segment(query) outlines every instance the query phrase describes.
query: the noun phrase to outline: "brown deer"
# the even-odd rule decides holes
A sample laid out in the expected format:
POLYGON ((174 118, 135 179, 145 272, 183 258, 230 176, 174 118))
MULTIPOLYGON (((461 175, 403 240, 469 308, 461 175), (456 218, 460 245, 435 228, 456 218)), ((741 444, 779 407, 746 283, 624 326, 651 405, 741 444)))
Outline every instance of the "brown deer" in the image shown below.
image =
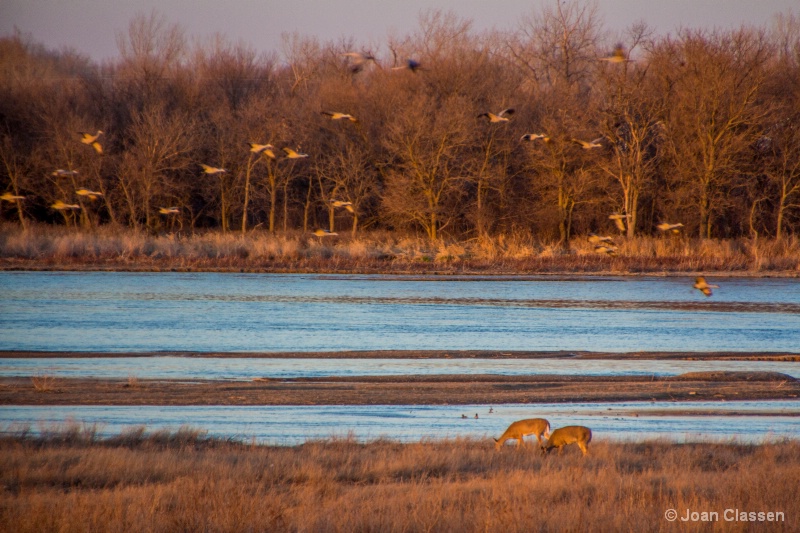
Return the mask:
POLYGON ((547 453, 554 448, 558 448, 560 454, 563 446, 576 443, 583 453, 584 457, 588 452, 588 445, 592 438, 592 432, 588 427, 580 426, 566 426, 554 430, 550 436, 546 444, 541 446, 543 453, 547 453))

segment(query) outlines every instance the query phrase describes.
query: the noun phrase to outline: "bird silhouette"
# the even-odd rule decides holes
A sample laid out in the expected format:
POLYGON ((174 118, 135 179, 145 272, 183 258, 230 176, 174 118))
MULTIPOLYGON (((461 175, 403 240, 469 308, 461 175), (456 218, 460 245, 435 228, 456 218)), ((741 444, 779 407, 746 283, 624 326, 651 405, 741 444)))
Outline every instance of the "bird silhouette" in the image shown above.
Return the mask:
POLYGON ((82 207, 77 204, 67 204, 61 200, 57 200, 50 207, 57 210, 79 209, 82 207))
POLYGON ((506 122, 510 121, 508 117, 514 113, 514 108, 508 108, 503 110, 496 114, 488 112, 482 113, 478 115, 478 118, 486 117, 490 123, 506 122))
POLYGON ((76 190, 76 194, 80 196, 85 196, 91 199, 91 200, 95 200, 99 197, 103 196, 102 192, 93 191, 85 188, 81 188, 76 190))
POLYGON ((624 232, 626 229, 625 223, 626 219, 630 218, 630 215, 624 214, 612 213, 608 218, 613 221, 620 232, 624 232))
POLYGON ((402 70, 407 69, 414 73, 418 71, 424 70, 426 69, 422 67, 421 63, 416 60, 412 59, 407 59, 405 65, 393 67, 392 70, 402 70))
POLYGON ((520 141, 531 142, 541 140, 546 143, 552 142, 552 139, 548 135, 541 133, 528 133, 521 136, 520 141))
POLYGON ((25 196, 23 196, 15 195, 8 191, 7 191, 1 195, 0 196, 0 200, 11 202, 14 202, 25 199, 25 196))
POLYGON ((588 237, 588 241, 592 244, 598 245, 602 243, 613 244, 613 239, 608 236, 600 236, 594 233, 589 233, 588 237))
POLYGON ((377 65, 377 61, 373 55, 368 53, 352 52, 348 52, 341 55, 351 58, 352 63, 349 68, 350 72, 354 74, 362 71, 367 62, 372 61, 377 65))
POLYGON ((250 147, 250 152, 257 154, 262 154, 267 156, 272 159, 277 159, 273 151, 274 146, 270 144, 266 144, 248 143, 250 147))
POLYGON ((103 152, 102 145, 98 141, 99 136, 104 133, 102 130, 98 130, 96 134, 92 134, 87 132, 79 132, 82 136, 81 141, 82 143, 93 147, 98 154, 102 154, 103 152))
POLYGON ((334 112, 322 111, 321 114, 328 116, 333 120, 339 120, 346 119, 352 122, 358 122, 358 119, 353 116, 349 114, 338 112, 334 112))
POLYGON ((205 164, 201 164, 199 165, 203 168, 203 172, 209 175, 216 175, 223 174, 227 172, 227 170, 223 168, 213 167, 205 164))
POLYGON ((605 57, 599 58, 600 61, 604 61, 612 63, 617 63, 632 62, 633 60, 629 59, 626 54, 624 47, 620 44, 617 44, 614 49, 611 55, 605 57))
POLYGON ((303 153, 299 153, 294 150, 290 148, 284 147, 283 150, 286 154, 287 159, 294 159, 307 158, 309 154, 303 153))
POLYGON ((665 232, 669 231, 675 234, 680 234, 680 228, 684 226, 682 223, 671 224, 669 223, 661 223, 656 226, 660 231, 665 232))
POLYGON ((602 144, 599 143, 604 139, 602 137, 589 141, 585 141, 573 138, 570 141, 581 146, 585 150, 589 150, 598 148, 602 148, 602 144))
POLYGON ((613 246, 608 246, 599 244, 595 246, 595 251, 599 253, 604 253, 611 256, 617 256, 616 252, 617 248, 613 246))
POLYGON ((693 287, 697 289, 703 293, 706 297, 710 297, 712 294, 712 288, 719 288, 719 286, 707 283, 704 277, 698 276, 695 280, 693 287))
POLYGON ((76 170, 75 170, 58 169, 51 173, 52 176, 57 177, 69 177, 78 175, 78 171, 76 170))
POLYGON ((343 207, 351 213, 355 213, 351 202, 338 200, 334 199, 330 199, 329 202, 332 207, 336 208, 343 207))

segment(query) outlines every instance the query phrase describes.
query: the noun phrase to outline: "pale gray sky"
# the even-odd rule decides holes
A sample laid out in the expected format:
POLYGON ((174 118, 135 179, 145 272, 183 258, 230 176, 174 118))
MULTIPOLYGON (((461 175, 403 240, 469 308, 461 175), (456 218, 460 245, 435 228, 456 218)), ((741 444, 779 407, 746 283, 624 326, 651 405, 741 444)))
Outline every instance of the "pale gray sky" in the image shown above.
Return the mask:
MULTIPOLYGON (((117 57, 116 34, 127 29, 129 21, 138 13, 148 14, 155 8, 168 22, 179 24, 190 38, 203 39, 220 32, 234 41, 242 41, 263 52, 280 51, 281 33, 296 31, 303 35, 316 36, 323 42, 344 36, 354 37, 359 45, 370 45, 377 51, 391 33, 402 37, 417 28, 419 12, 428 9, 440 9, 473 20, 475 30, 494 28, 505 30, 515 30, 520 17, 538 9, 542 4, 553 5, 553 0, 219 0, 0 0, 0 37, 12 34, 15 27, 50 48, 70 47, 97 60, 117 57)), ((770 24, 777 13, 800 13, 798 0, 596 0, 607 29, 617 32, 638 21, 643 20, 663 35, 679 27, 728 28, 745 24, 763 26, 770 24)))

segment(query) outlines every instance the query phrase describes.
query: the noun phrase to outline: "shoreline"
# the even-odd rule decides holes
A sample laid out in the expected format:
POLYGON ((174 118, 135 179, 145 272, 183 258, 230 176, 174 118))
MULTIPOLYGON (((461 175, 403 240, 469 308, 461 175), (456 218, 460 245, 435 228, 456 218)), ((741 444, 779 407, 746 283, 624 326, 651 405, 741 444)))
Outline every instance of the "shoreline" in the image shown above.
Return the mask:
POLYGON ((396 277, 441 277, 451 279, 461 276, 472 278, 510 278, 563 277, 567 279, 579 279, 589 277, 694 277, 701 275, 722 278, 770 278, 793 279, 800 278, 800 270, 761 270, 669 269, 657 263, 645 266, 638 265, 636 269, 625 268, 607 269, 599 265, 589 265, 598 268, 566 269, 553 266, 536 269, 526 268, 522 265, 505 269, 494 265, 478 265, 467 262, 454 264, 436 265, 428 263, 380 263, 364 266, 341 266, 342 260, 330 261, 337 266, 326 267, 320 264, 308 266, 279 264, 265 265, 227 265, 210 262, 187 266, 181 261, 123 261, 105 260, 69 263, 53 263, 46 261, 0 258, 0 272, 114 272, 137 273, 204 273, 330 275, 382 275, 396 277))

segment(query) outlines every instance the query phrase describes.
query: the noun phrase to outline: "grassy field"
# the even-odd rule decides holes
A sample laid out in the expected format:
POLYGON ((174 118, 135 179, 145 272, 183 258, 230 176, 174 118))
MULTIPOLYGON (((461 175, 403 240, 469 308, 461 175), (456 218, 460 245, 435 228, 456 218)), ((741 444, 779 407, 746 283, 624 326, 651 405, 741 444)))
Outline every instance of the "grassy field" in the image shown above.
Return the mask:
POLYGON ((592 531, 796 531, 800 527, 796 488, 800 485, 800 442, 795 440, 748 445, 739 443, 677 444, 660 441, 636 443, 591 442, 587 458, 574 446, 546 456, 531 448, 519 450, 510 445, 498 452, 490 441, 452 440, 406 443, 379 440, 366 443, 345 439, 317 441, 294 447, 275 447, 208 439, 193 429, 147 434, 142 427, 107 440, 97 439, 92 428, 74 428, 33 437, 20 435, 0 439, 0 523, 5 531, 592 531), (783 512, 783 522, 726 521, 726 508, 749 512, 783 512), (719 514, 714 522, 668 522, 664 515, 671 508, 681 517, 693 511, 719 514))
POLYGON ((790 237, 778 242, 770 239, 702 240, 679 236, 639 237, 633 239, 615 238, 616 256, 597 253, 585 236, 574 237, 568 250, 557 244, 540 242, 529 237, 500 235, 489 238, 432 243, 423 237, 383 232, 364 233, 354 237, 344 234, 323 239, 299 232, 272 234, 258 230, 246 234, 213 232, 154 235, 119 228, 103 227, 90 231, 36 224, 25 231, 13 223, 0 226, 0 268, 159 270, 209 270, 422 273, 428 272, 497 274, 566 272, 583 273, 679 273, 710 272, 743 274, 777 274, 800 275, 800 239, 790 237))

